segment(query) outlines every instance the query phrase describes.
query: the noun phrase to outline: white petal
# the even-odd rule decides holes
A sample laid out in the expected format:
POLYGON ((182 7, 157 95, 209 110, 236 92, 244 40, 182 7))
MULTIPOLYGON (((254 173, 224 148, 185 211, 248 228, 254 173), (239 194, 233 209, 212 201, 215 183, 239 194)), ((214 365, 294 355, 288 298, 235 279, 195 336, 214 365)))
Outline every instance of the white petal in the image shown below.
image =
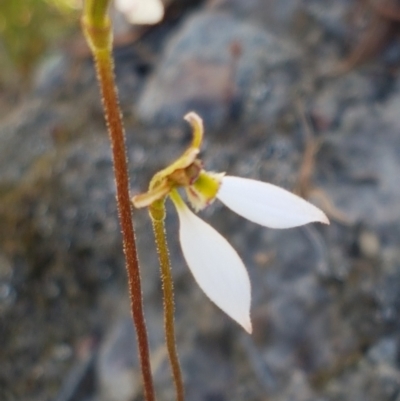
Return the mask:
POLYGON ((251 221, 267 227, 276 228, 287 228, 294 227, 317 221, 322 223, 329 224, 329 220, 322 211, 302 198, 274 185, 250 179, 229 176, 225 176, 222 180, 222 184, 217 194, 217 198, 233 211, 251 221))
POLYGON ((125 15, 129 22, 136 24, 142 25, 154 24, 158 23, 163 17, 164 13, 164 8, 162 2, 159 0, 116 0, 115 3, 117 9, 125 15))
POLYGON ((252 329, 250 318, 250 310, 251 294, 249 277, 242 261, 236 252, 223 236, 189 210, 186 205, 180 203, 177 207, 180 223, 180 242, 185 259, 195 279, 200 287, 211 300, 229 316, 241 325, 247 332, 251 333, 252 329))

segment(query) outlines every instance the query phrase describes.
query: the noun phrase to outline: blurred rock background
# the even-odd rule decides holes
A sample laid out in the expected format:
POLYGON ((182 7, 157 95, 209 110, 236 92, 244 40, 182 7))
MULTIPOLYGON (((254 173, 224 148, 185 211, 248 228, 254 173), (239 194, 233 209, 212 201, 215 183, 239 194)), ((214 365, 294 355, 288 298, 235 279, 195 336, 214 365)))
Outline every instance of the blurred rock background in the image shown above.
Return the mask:
MULTIPOLYGON (((328 228, 317 225, 282 231, 261 228, 234 215, 217 203, 200 214, 231 241, 244 260, 252 280, 254 334, 249 336, 211 304, 195 284, 181 254, 178 243, 176 214, 170 207, 167 224, 175 284, 177 338, 188 401, 400 401, 400 116, 400 48, 397 38, 396 2, 350 0, 232 0, 184 1, 167 1, 165 19, 155 27, 132 27, 114 12, 116 76, 126 128, 133 194, 145 190, 152 175, 180 154, 190 140, 190 130, 182 121, 183 114, 192 109, 203 115, 207 129, 203 157, 208 169, 267 181, 295 190, 325 210, 332 222, 328 228)), ((79 29, 79 10, 67 3, 11 2, 0 10, 0 341, 0 399, 6 401, 139 401, 142 397, 133 329, 129 317, 128 298, 116 209, 110 150, 92 63, 79 29)), ((175 399, 163 339, 161 290, 152 232, 146 210, 135 214, 155 381, 159 401, 175 399)))

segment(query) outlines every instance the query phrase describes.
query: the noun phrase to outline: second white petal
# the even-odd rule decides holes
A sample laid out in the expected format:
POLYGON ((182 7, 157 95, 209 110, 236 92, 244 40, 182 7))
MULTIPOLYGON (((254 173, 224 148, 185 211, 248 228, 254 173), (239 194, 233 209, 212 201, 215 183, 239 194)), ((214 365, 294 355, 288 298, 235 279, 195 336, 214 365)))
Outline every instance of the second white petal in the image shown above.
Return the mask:
POLYGON ((247 331, 251 334, 250 310, 251 294, 249 277, 241 259, 224 237, 188 209, 186 205, 180 205, 177 209, 180 222, 180 240, 183 253, 189 267, 198 284, 205 293, 213 302, 247 331))
POLYGON ((228 176, 222 178, 222 184, 216 197, 229 208, 238 214, 251 221, 267 227, 276 228, 287 228, 299 226, 316 221, 329 224, 329 221, 324 213, 319 209, 310 203, 296 195, 286 190, 274 185, 250 179, 228 176))

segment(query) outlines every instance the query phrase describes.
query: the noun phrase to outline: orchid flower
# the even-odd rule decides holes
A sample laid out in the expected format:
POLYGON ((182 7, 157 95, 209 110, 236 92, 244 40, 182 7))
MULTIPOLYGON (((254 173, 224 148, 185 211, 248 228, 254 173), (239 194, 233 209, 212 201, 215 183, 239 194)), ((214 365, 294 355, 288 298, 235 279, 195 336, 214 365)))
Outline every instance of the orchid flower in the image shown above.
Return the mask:
POLYGON ((168 197, 173 201, 178 214, 180 225, 179 237, 183 254, 188 266, 201 289, 218 307, 250 333, 252 329, 250 316, 251 290, 248 273, 240 257, 224 237, 190 210, 178 192, 179 188, 184 189, 189 203, 196 212, 205 208, 217 199, 238 214, 255 223, 268 227, 281 229, 295 227, 314 222, 329 224, 329 220, 322 211, 302 198, 274 185, 250 179, 228 176, 223 173, 215 173, 204 170, 202 161, 198 158, 203 135, 203 126, 201 118, 192 111, 184 117, 193 127, 193 140, 191 146, 172 164, 154 176, 146 193, 134 196, 132 200, 135 207, 150 207, 168 197))

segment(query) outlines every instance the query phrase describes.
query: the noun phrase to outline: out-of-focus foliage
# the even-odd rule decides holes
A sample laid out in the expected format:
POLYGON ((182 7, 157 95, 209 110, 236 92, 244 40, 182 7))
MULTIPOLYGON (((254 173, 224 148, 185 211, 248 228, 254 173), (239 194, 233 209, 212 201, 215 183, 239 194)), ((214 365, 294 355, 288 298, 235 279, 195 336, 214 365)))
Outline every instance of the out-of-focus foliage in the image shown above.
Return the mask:
POLYGON ((79 0, 1 0, 0 7, 0 62, 3 67, 0 70, 0 83, 8 80, 7 75, 16 71, 22 78, 28 78, 33 67, 40 56, 50 47, 57 43, 79 24, 79 0))

